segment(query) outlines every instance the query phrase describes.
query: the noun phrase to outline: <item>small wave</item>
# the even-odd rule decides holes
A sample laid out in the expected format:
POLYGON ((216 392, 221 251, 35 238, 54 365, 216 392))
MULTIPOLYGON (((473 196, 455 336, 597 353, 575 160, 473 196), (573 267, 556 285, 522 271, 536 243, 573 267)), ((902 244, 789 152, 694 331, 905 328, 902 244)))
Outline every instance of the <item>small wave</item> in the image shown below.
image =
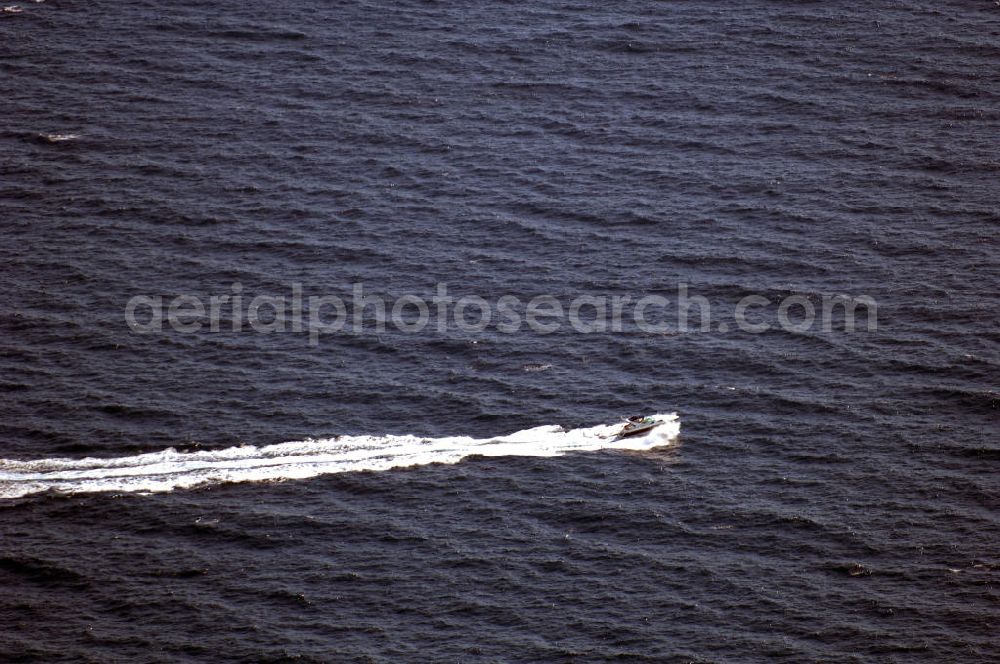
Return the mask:
POLYGON ((308 39, 305 33, 294 31, 280 31, 260 29, 261 30, 247 29, 228 29, 209 32, 208 36, 213 38, 239 40, 262 42, 273 41, 291 40, 295 41, 308 39))
POLYGON ((434 463, 456 463, 469 456, 551 456, 602 449, 645 450, 669 444, 679 435, 680 424, 676 414, 652 416, 664 422, 648 434, 617 441, 611 440, 621 425, 604 425, 567 431, 556 425, 542 426, 491 439, 478 439, 462 436, 431 439, 414 436, 342 436, 329 439, 296 441, 266 446, 241 446, 209 451, 179 452, 172 448, 158 452, 109 459, 105 458, 18 460, 0 459, 0 498, 18 498, 46 491, 71 494, 97 492, 162 492, 211 484, 302 479, 333 473, 383 470, 434 463))

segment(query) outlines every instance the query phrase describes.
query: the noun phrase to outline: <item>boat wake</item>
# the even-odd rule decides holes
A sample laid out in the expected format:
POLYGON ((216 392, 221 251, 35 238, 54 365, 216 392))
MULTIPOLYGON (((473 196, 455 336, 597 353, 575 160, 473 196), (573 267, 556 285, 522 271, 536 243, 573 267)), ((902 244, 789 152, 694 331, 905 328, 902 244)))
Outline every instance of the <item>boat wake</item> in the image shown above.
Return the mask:
POLYGON ((644 450, 669 444, 678 437, 680 426, 677 414, 653 415, 663 423, 647 433, 615 441, 615 434, 621 430, 621 425, 604 425, 567 431, 556 425, 542 426, 491 439, 475 439, 468 437, 422 438, 414 436, 341 436, 337 438, 291 442, 259 447, 241 446, 211 451, 179 452, 172 448, 157 452, 117 458, 18 460, 0 459, 0 498, 18 498, 46 491, 71 494, 95 492, 163 492, 217 483, 271 481, 309 478, 324 474, 358 471, 381 471, 395 468, 435 463, 455 463, 469 456, 551 456, 602 449, 644 450))

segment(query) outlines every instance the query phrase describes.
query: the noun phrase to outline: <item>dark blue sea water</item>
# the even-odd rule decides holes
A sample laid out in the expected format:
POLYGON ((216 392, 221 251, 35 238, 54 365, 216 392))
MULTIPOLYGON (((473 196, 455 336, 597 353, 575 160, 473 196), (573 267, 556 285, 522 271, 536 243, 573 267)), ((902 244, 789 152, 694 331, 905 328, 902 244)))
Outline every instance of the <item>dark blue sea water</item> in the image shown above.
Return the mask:
POLYGON ((50 1, 0 15, 0 392, 0 471, 28 461, 219 449, 346 435, 488 438, 542 425, 591 426, 636 413, 680 413, 681 438, 651 451, 602 450, 551 457, 504 456, 277 482, 218 483, 167 492, 38 493, 0 502, 0 660, 15 662, 757 662, 998 662, 1000 554, 998 256, 1000 169, 1000 7, 985 1, 822 2, 324 2, 50 1), (741 297, 866 295, 878 301, 878 331, 671 332, 553 333, 445 330, 327 334, 314 346, 305 334, 234 331, 134 334, 123 315, 130 297, 229 294, 235 281, 249 297, 287 294, 296 282, 309 294, 349 295, 355 283, 384 296, 429 295, 442 282, 457 296, 673 296, 683 283, 725 320, 741 297))

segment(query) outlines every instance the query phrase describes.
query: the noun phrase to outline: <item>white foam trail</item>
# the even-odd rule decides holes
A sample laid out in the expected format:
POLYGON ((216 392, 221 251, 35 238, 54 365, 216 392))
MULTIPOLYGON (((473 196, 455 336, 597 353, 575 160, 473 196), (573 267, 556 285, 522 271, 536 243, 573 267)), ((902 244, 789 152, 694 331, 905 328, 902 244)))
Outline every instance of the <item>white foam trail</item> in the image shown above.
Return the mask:
POLYGON ((172 448, 158 452, 109 459, 93 458, 76 459, 60 458, 23 461, 0 459, 0 498, 17 498, 49 490, 63 493, 114 492, 162 492, 208 484, 308 478, 324 474, 354 471, 380 471, 393 468, 434 463, 455 463, 471 455, 496 456, 555 456, 572 452, 611 449, 644 450, 669 444, 679 435, 680 424, 676 413, 651 416, 664 422, 647 434, 615 442, 610 440, 622 425, 604 425, 567 431, 556 425, 542 426, 491 439, 474 439, 469 437, 423 438, 412 436, 343 436, 331 439, 297 441, 260 447, 242 446, 212 451, 178 452, 172 448))

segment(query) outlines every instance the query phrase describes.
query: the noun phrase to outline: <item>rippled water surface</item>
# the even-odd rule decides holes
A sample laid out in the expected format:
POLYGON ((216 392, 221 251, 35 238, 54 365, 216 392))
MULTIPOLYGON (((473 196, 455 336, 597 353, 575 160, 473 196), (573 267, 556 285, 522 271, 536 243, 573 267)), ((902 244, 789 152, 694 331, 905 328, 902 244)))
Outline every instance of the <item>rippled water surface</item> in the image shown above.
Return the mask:
POLYGON ((26 494, 0 503, 0 660, 13 661, 597 662, 602 661, 981 662, 997 660, 999 506, 997 193, 1000 189, 1000 9, 991 2, 548 2, 126 2, 50 0, 0 18, 0 474, 57 460, 204 453, 226 462, 242 448, 341 436, 485 439, 538 427, 587 428, 635 413, 680 413, 681 437, 655 449, 575 451, 559 456, 484 456, 382 471, 348 472, 280 482, 218 483, 161 493, 26 494), (744 296, 868 295, 878 302, 878 331, 645 333, 631 325, 616 333, 422 331, 328 335, 313 347, 305 334, 130 332, 123 313, 129 297, 230 294, 234 281, 250 296, 287 294, 296 282, 310 294, 349 295, 355 282, 377 295, 431 294, 442 281, 458 296, 674 295, 682 282, 724 318, 744 296))

